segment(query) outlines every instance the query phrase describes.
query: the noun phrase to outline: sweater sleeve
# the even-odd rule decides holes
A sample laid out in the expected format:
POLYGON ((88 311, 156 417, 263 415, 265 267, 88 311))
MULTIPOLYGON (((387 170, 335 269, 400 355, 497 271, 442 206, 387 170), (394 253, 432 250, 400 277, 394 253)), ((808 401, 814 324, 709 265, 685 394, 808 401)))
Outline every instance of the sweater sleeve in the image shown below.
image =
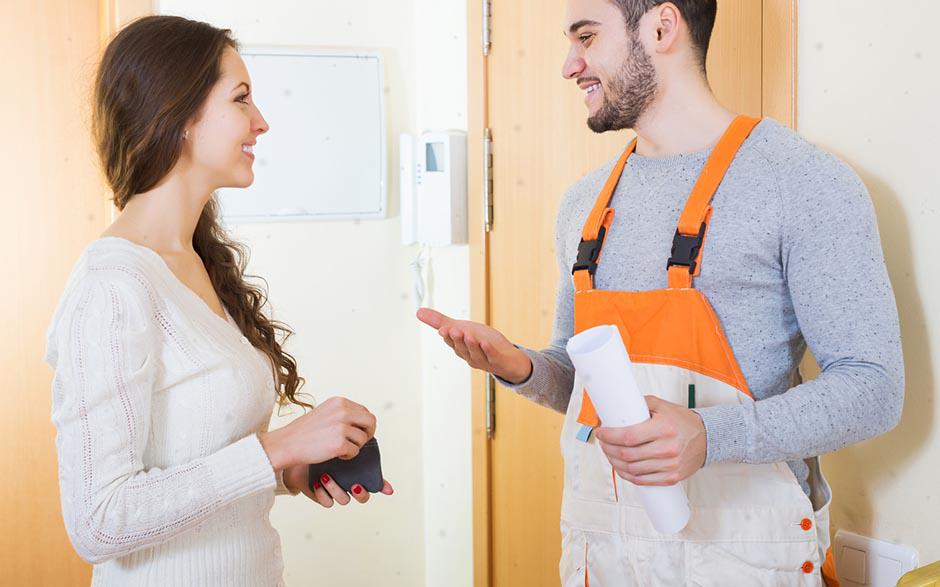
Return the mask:
POLYGON ((67 532, 78 554, 89 563, 97 563, 163 542, 196 526, 219 509, 245 496, 275 489, 275 474, 256 435, 247 436, 206 457, 163 469, 144 467, 142 455, 147 451, 151 424, 151 400, 155 390, 158 341, 146 294, 125 278, 88 275, 81 277, 69 291, 49 333, 47 359, 54 370, 52 420, 56 427, 62 509, 67 532))
POLYGON ((284 469, 276 471, 276 482, 275 495, 296 495, 300 491, 291 491, 286 485, 283 478, 284 469))
POLYGON ((781 249, 782 263, 794 313, 804 340, 820 365, 822 374, 779 395, 751 403, 699 409, 707 431, 707 464, 725 461, 755 463, 789 461, 821 455, 886 432, 899 423, 904 393, 904 376, 897 309, 885 264, 873 206, 864 184, 849 167, 819 149, 797 167, 779 175, 784 220, 781 249))

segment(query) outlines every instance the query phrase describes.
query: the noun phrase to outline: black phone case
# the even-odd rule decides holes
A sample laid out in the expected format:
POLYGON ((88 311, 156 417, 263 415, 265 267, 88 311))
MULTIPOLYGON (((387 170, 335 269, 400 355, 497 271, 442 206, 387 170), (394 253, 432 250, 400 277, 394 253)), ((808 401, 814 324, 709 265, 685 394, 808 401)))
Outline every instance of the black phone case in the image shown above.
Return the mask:
POLYGON ((344 460, 337 458, 321 463, 309 465, 309 483, 312 491, 315 482, 319 481, 323 474, 327 474, 345 491, 350 492, 353 485, 358 484, 362 486, 370 493, 379 493, 385 484, 381 469, 379 445, 376 439, 372 437, 361 449, 357 456, 349 460, 344 460))

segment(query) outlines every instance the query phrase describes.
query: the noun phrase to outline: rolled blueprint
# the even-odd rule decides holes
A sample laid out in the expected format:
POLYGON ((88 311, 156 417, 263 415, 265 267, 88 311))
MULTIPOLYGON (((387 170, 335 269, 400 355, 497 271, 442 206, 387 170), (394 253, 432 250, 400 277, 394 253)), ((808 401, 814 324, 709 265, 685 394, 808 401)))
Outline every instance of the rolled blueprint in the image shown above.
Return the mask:
MULTIPOLYGON (((571 338, 567 344, 567 349, 580 381, 584 386, 604 427, 626 427, 646 421, 650 416, 644 395, 638 387, 631 362, 616 326, 604 325, 589 329, 571 338)), ((687 497, 681 484, 670 486, 635 486, 640 499, 654 528, 662 534, 674 534, 682 530, 689 521, 690 513, 687 497)))

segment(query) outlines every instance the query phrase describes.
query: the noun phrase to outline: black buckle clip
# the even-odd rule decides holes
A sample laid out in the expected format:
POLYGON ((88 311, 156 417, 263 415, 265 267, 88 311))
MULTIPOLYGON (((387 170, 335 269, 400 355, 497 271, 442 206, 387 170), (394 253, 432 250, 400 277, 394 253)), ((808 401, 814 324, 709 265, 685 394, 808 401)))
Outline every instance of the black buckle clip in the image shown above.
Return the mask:
POLYGON ((603 243, 606 232, 606 227, 601 226, 596 239, 588 241, 581 239, 578 248, 578 252, 576 261, 572 269, 572 274, 587 269, 592 276, 597 268, 597 262, 603 243))
POLYGON ((687 236, 682 234, 677 230, 674 238, 670 257, 667 263, 667 270, 674 265, 684 266, 689 268, 689 273, 694 274, 696 267, 696 260, 703 243, 707 225, 703 222, 697 236, 687 236))

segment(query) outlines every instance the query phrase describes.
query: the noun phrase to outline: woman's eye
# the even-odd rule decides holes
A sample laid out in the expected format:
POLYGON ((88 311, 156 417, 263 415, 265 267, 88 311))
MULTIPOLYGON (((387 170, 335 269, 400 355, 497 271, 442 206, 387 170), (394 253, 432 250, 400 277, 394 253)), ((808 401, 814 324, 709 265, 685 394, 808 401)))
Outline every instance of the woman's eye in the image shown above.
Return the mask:
POLYGON ((249 94, 244 94, 236 98, 236 102, 242 103, 244 104, 248 104, 248 100, 249 94))

